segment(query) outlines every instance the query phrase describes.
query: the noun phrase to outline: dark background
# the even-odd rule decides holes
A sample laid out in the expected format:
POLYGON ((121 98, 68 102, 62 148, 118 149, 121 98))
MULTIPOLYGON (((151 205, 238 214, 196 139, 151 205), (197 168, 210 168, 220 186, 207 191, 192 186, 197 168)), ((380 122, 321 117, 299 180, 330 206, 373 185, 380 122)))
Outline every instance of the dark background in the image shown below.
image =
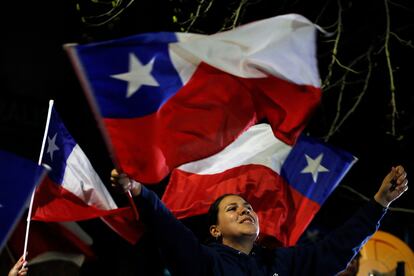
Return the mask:
MULTIPOLYGON (((264 0, 248 1, 241 8, 239 14, 235 13, 241 1, 152 0, 148 1, 120 2, 111 14, 122 10, 118 17, 99 16, 110 9, 112 2, 72 1, 48 1, 4 2, 1 16, 2 38, 0 44, 0 148, 12 151, 37 161, 40 150, 49 99, 55 99, 55 106, 69 130, 83 149, 107 185, 112 165, 93 116, 68 59, 61 45, 70 42, 84 43, 152 31, 186 31, 210 34, 236 25, 291 12, 302 14, 332 34, 328 37, 318 33, 318 60, 324 91, 321 105, 312 118, 305 132, 315 137, 326 139, 328 143, 346 150, 357 156, 359 160, 327 201, 308 229, 318 229, 320 238, 352 214, 364 201, 356 192, 352 192, 349 187, 368 197, 373 196, 386 173, 396 164, 403 164, 410 175, 414 170, 414 97, 411 86, 414 51, 413 43, 414 15, 413 0, 399 0, 391 2, 369 0, 365 1, 280 1, 264 0), (389 54, 395 86, 395 105, 391 103, 390 77, 386 54, 387 7, 390 21, 389 54), (353 110, 338 130, 329 135, 329 130, 337 114, 342 118, 351 109, 353 110), (339 25, 342 32, 337 45, 336 62, 330 67, 339 25), (195 14, 200 4, 200 15, 193 23, 190 14, 195 14), (393 121, 393 105, 398 113, 393 121), (355 72, 348 71, 346 67, 351 67, 355 72), (364 81, 369 71, 370 79, 364 81)), ((97 259, 86 263, 80 272, 84 275, 158 275, 162 265, 150 234, 146 235, 136 246, 131 246, 122 240, 99 220, 81 222, 82 227, 93 237, 97 259)), ((391 211, 382 224, 381 229, 397 236, 414 249, 414 193, 410 190, 392 206, 405 209, 391 211)), ((203 217, 189 219, 184 222, 201 235, 203 217)), ((113 193, 118 205, 126 204, 125 198, 113 193)), ((150 187, 161 195, 165 184, 150 187)), ((303 241, 308 240, 305 233, 303 241)))

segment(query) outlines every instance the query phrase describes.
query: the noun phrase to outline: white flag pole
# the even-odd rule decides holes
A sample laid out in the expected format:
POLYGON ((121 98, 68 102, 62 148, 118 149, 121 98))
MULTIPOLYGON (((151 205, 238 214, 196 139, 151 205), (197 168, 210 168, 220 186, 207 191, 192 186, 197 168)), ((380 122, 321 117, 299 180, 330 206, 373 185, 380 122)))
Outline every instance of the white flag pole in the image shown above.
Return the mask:
MULTIPOLYGON (((49 100, 49 105, 47 117, 44 134, 41 147, 40 154, 38 161, 38 165, 42 165, 42 159, 46 140, 49 126, 52 109, 54 102, 53 100, 49 100)), ((26 257, 28 241, 28 237, 30 228, 30 223, 31 219, 32 209, 36 187, 35 187, 32 193, 27 218, 26 230, 24 248, 23 253, 24 259, 26 262, 26 257)))

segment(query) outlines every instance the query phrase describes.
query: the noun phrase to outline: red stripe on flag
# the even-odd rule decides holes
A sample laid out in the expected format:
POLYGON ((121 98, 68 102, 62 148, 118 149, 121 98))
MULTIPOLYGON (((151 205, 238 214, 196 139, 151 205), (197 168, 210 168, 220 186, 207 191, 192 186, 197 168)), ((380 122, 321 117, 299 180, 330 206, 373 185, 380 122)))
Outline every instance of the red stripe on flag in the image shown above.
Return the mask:
MULTIPOLYGON (((263 206, 266 208, 260 208, 258 212, 260 222, 260 235, 259 240, 263 240, 263 243, 269 242, 270 238, 276 239, 275 246, 294 246, 317 212, 321 207, 315 202, 304 196, 289 185, 285 183, 288 187, 285 194, 282 190, 273 194, 273 202, 268 206, 263 206)), ((254 202, 262 202, 259 198, 254 202)), ((252 207, 256 207, 254 203, 252 207)), ((263 202, 264 205, 267 202, 263 202)))
POLYGON ((42 183, 38 186, 33 205, 33 210, 35 210, 32 218, 33 220, 52 221, 75 221, 91 219, 108 215, 119 214, 125 212, 122 208, 110 210, 102 210, 86 204, 83 200, 61 186, 56 184, 47 176, 42 183))
POLYGON ((201 175, 185 172, 178 169, 174 170, 169 183, 162 199, 175 216, 180 219, 207 213, 210 204, 218 197, 223 194, 230 193, 239 194, 251 204, 259 217, 262 238, 266 236, 276 237, 280 244, 287 246, 294 245, 320 207, 318 204, 303 196, 294 189, 279 175, 269 168, 259 165, 246 165, 227 170, 223 173, 208 175, 201 175))
POLYGON ((133 213, 131 208, 120 208, 125 211, 121 215, 121 213, 113 215, 108 215, 104 217, 101 217, 102 221, 103 221, 114 231, 130 243, 135 245, 139 241, 142 236, 144 232, 144 226, 141 220, 137 220, 135 214, 133 213))

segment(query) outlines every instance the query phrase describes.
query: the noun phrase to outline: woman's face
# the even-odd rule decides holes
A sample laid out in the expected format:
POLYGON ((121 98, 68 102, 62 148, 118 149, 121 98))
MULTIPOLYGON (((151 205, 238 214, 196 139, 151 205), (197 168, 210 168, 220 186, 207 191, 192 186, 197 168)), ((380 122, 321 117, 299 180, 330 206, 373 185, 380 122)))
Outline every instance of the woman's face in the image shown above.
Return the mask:
POLYGON ((238 239, 243 237, 247 237, 252 238, 253 242, 259 234, 259 223, 257 215, 253 210, 250 204, 240 197, 236 195, 231 195, 226 197, 220 202, 218 210, 218 217, 217 228, 220 232, 219 234, 223 239, 224 244, 226 239, 231 240, 238 239))

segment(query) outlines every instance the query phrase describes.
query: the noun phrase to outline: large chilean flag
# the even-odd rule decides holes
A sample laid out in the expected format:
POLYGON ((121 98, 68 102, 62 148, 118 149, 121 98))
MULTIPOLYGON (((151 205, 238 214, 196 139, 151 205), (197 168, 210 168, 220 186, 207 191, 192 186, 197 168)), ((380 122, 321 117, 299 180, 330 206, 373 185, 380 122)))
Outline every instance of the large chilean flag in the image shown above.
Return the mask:
POLYGON ((293 246, 324 202, 356 161, 356 157, 345 151, 331 146, 316 139, 304 135, 300 136, 296 144, 292 147, 274 136, 270 126, 266 124, 257 124, 246 131, 222 151, 207 158, 185 164, 173 170, 162 200, 175 216, 180 219, 207 213, 210 204, 222 194, 231 193, 242 195, 253 207, 259 216, 261 239, 276 240, 278 245, 287 246, 293 246))
POLYGON ((114 40, 82 45, 69 44, 65 45, 86 93, 103 124, 104 133, 121 169, 133 178, 144 183, 157 183, 169 174, 173 168, 185 163, 207 157, 220 151, 251 126, 264 119, 270 123, 275 136, 290 145, 294 144, 320 100, 321 95, 316 56, 316 26, 301 15, 289 14, 251 23, 226 32, 208 35, 181 33, 154 33, 142 34, 114 40))

